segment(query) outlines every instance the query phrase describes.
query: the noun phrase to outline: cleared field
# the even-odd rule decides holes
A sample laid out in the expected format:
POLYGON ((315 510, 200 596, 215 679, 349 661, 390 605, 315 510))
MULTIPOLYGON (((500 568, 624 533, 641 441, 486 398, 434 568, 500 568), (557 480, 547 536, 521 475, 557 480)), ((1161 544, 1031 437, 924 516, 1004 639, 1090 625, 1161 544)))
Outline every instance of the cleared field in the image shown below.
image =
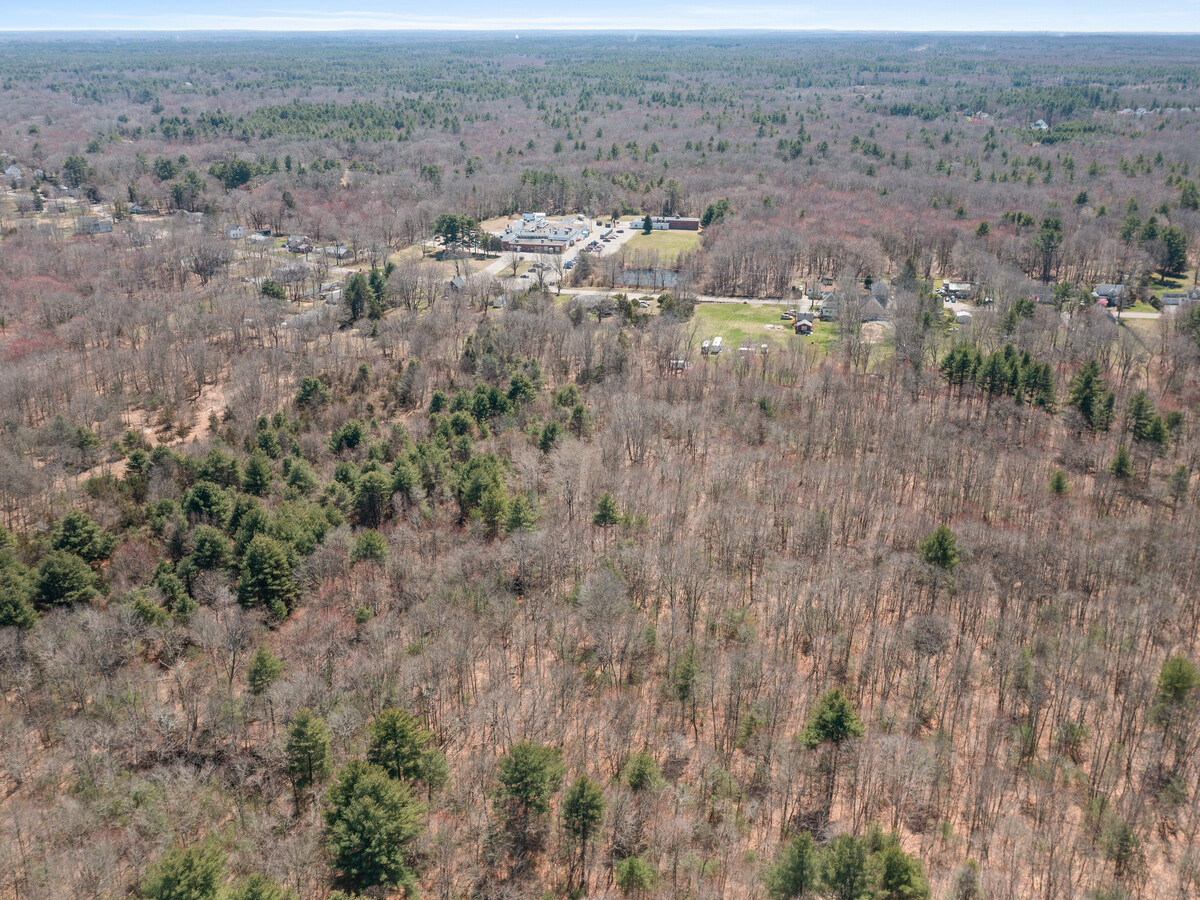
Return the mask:
POLYGON ((503 216, 485 220, 479 223, 481 230, 493 233, 497 233, 502 231, 518 217, 510 216, 503 216))
POLYGON ((781 319, 780 314, 791 306, 783 305, 700 304, 696 309, 696 319, 701 325, 701 340, 720 335, 728 351, 736 351, 742 342, 748 342, 755 345, 765 343, 780 347, 799 341, 813 342, 825 349, 837 337, 834 324, 814 321, 815 330, 813 335, 806 337, 796 336, 790 323, 781 319))
POLYGON ((683 253, 699 247, 700 243, 700 236, 699 232, 681 231, 655 231, 648 235, 640 231, 628 241, 627 246, 631 251, 644 250, 650 250, 657 251, 663 258, 672 259, 683 253))
MULTIPOLYGON (((436 250, 426 247, 423 262, 437 265, 441 268, 448 278, 455 274, 455 261, 450 259, 442 259, 443 250, 436 250)), ((497 256, 491 256, 484 258, 474 257, 458 259, 459 270, 471 274, 475 274, 495 262, 497 256)), ((398 263, 403 262, 422 261, 422 249, 420 245, 412 245, 388 256, 390 261, 398 263)))

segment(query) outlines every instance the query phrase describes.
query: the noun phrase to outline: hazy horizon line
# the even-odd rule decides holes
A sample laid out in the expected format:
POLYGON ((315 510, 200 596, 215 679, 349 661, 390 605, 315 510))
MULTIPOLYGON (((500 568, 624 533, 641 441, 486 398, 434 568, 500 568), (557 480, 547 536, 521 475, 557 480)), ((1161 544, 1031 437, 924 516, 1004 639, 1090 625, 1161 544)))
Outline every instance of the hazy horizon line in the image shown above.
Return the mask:
POLYGON ((0 36, 135 35, 203 34, 208 35, 259 35, 263 34, 296 35, 315 35, 326 34, 376 36, 381 35, 428 34, 513 34, 517 40, 520 34, 598 34, 647 35, 752 34, 769 35, 792 34, 942 36, 947 37, 996 36, 1088 37, 1199 37, 1200 31, 1081 30, 1053 29, 1028 30, 1012 29, 943 30, 887 28, 780 27, 762 26, 731 28, 707 27, 685 28, 666 28, 623 26, 608 28, 536 27, 505 28, 474 25, 460 26, 441 23, 435 26, 417 25, 401 28, 336 27, 262 27, 208 28, 196 27, 82 28, 78 27, 0 28, 0 36))

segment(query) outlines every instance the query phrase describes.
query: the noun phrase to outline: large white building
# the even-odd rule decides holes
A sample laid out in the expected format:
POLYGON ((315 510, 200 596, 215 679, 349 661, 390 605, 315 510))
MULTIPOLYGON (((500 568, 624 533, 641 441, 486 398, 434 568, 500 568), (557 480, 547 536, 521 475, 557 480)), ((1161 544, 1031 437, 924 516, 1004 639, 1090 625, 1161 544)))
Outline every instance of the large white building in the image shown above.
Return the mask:
POLYGON ((586 237, 590 232, 588 220, 582 216, 566 217, 556 222, 546 218, 544 213, 523 213, 521 220, 512 223, 500 235, 503 248, 520 252, 560 254, 586 237))

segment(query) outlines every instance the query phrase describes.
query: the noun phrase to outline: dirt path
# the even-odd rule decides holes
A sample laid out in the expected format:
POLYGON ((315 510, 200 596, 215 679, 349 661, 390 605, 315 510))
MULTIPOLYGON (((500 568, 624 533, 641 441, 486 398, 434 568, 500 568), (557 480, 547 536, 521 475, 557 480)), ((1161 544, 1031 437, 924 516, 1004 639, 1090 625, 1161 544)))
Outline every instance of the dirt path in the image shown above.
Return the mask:
MULTIPOLYGON (((189 440, 196 440, 207 426, 210 416, 215 415, 220 418, 226 407, 224 384, 218 383, 205 386, 198 399, 187 404, 177 417, 175 426, 168 428, 154 426, 151 411, 138 408, 128 410, 125 415, 127 429, 140 433, 151 446, 178 446, 189 440), (185 433, 180 434, 179 425, 186 425, 185 433)), ((121 480, 126 473, 127 461, 123 458, 98 464, 68 479, 74 487, 81 488, 90 478, 110 475, 121 480)))

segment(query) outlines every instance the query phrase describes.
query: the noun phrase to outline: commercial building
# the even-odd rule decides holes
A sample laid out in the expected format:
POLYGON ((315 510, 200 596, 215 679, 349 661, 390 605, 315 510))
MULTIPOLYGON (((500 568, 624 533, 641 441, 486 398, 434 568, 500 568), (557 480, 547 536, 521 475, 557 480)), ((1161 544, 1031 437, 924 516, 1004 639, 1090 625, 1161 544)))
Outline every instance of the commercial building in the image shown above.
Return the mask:
POLYGON ((683 230, 698 231, 700 228, 700 219, 698 218, 675 216, 651 216, 651 224, 653 230, 683 230))
POLYGON ((582 216, 566 217, 557 221, 550 220, 542 213, 525 213, 521 220, 511 224, 499 236, 504 250, 534 253, 551 253, 560 254, 589 235, 589 222, 582 216))

